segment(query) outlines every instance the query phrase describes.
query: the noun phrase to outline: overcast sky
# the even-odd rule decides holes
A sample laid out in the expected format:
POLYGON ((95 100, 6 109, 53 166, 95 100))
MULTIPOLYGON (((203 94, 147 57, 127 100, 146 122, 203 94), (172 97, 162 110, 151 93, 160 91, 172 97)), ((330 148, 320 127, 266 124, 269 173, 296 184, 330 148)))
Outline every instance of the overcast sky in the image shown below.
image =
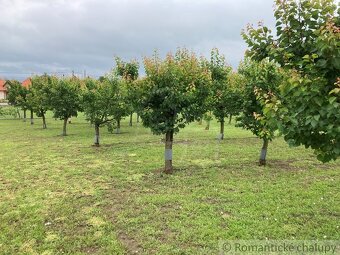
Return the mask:
POLYGON ((272 27, 273 22, 273 0, 267 0, 39 0, 0 0, 0 77, 9 79, 16 78, 21 80, 33 73, 40 74, 45 72, 49 73, 68 74, 73 70, 77 73, 83 73, 85 69, 87 74, 96 77, 109 71, 114 65, 113 57, 117 55, 126 60, 133 58, 141 60, 143 56, 150 56, 156 48, 162 54, 183 46, 193 50, 199 55, 209 56, 209 52, 215 46, 224 54, 231 65, 236 68, 239 62, 243 57, 246 47, 240 35, 242 29, 249 23, 256 23, 261 20, 272 27))

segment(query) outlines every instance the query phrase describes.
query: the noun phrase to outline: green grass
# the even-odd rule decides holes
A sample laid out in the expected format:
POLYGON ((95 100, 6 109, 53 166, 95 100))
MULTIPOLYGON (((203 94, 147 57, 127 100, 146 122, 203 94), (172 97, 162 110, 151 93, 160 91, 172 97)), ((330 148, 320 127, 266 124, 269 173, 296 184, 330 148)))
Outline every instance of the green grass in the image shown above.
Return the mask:
POLYGON ((105 128, 101 129, 101 148, 92 147, 94 129, 81 116, 68 126, 69 137, 60 136, 63 122, 48 118, 48 130, 42 130, 41 119, 32 126, 19 120, 0 120, 0 254, 132 254, 136 252, 140 254, 218 254, 218 241, 230 239, 340 239, 339 223, 340 211, 340 162, 321 164, 315 158, 312 152, 303 148, 289 148, 281 137, 269 144, 268 167, 258 167, 257 162, 262 142, 247 131, 226 125, 224 142, 217 141, 218 123, 212 123, 211 131, 205 131, 204 126, 193 123, 175 136, 174 149, 174 159, 175 173, 170 176, 160 176, 159 171, 163 166, 164 145, 161 141, 161 137, 152 135, 150 131, 135 123, 133 127, 128 127, 127 120, 122 123, 122 134, 109 134, 105 128))

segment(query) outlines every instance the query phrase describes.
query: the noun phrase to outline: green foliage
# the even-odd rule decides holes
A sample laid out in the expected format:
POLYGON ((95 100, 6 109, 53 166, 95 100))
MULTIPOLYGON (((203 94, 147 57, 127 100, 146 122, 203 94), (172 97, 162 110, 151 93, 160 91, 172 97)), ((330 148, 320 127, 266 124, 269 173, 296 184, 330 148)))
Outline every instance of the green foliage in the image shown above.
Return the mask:
POLYGON ((214 86, 216 82, 216 84, 217 88, 220 84, 220 86, 227 81, 229 75, 232 69, 226 62, 224 55, 220 55, 218 48, 214 48, 211 52, 211 56, 209 66, 211 73, 212 80, 214 86))
POLYGON ((114 70, 115 75, 119 77, 121 77, 126 80, 130 80, 133 81, 137 79, 139 74, 139 66, 138 62, 134 60, 129 62, 124 62, 121 58, 117 57, 115 57, 116 66, 114 70))
POLYGON ((139 113, 141 110, 141 106, 139 103, 139 98, 142 96, 141 87, 144 81, 143 79, 138 79, 136 80, 127 82, 127 99, 130 107, 130 111, 133 111, 139 113))
POLYGON ((99 126, 106 123, 113 121, 109 118, 110 112, 111 105, 113 101, 111 100, 112 90, 110 84, 105 80, 107 79, 102 79, 99 81, 90 78, 85 80, 85 88, 82 94, 82 108, 87 120, 94 124, 99 126))
POLYGON ((85 80, 85 88, 82 99, 83 110, 87 119, 93 124, 100 126, 106 124, 112 124, 113 120, 120 119, 128 115, 127 107, 125 102, 126 94, 126 90, 124 87, 124 82, 117 79, 110 79, 106 78, 101 81, 97 81, 92 79, 85 80))
POLYGON ((245 85, 245 81, 244 77, 236 72, 233 72, 229 74, 228 81, 229 86, 228 87, 228 93, 226 96, 226 103, 225 101, 226 107, 226 113, 229 115, 233 115, 235 116, 239 114, 242 108, 243 102, 243 94, 245 85))
POLYGON ((315 77, 312 79, 305 77, 301 80, 301 76, 297 74, 296 76, 292 76, 281 88, 285 90, 283 95, 287 97, 283 102, 284 106, 280 108, 281 119, 285 126, 284 132, 286 140, 295 145, 303 144, 306 148, 310 147, 315 150, 319 160, 324 161, 335 160, 340 154, 340 80, 335 85, 333 90, 329 92, 327 80, 321 77, 315 77), (292 115, 289 111, 294 111, 297 115, 292 115), (297 85, 301 89, 295 89, 297 85), (295 123, 290 127, 289 123, 295 123))
MULTIPOLYGON (((14 105, 18 105, 18 98, 21 93, 21 88, 23 88, 23 86, 21 86, 20 82, 15 80, 7 81, 7 99, 9 103, 9 104, 14 105)), ((26 95, 25 96, 26 98, 26 95)))
POLYGON ((203 120, 206 120, 204 121, 209 122, 213 120, 213 114, 209 111, 203 114, 203 120))
POLYGON ((178 49, 175 55, 169 54, 162 61, 157 54, 150 58, 144 58, 144 64, 146 72, 146 77, 140 87, 140 97, 138 101, 141 110, 140 115, 143 121, 143 125, 150 128, 154 134, 164 134, 168 132, 176 133, 187 124, 201 117, 207 110, 205 106, 205 102, 209 95, 209 91, 211 82, 211 75, 209 70, 204 63, 205 61, 199 59, 192 53, 184 49, 178 49))
POLYGON ((281 94, 261 99, 266 102, 267 108, 266 112, 278 120, 280 129, 288 142, 293 145, 304 145, 313 149, 321 161, 325 162, 336 158, 340 156, 339 103, 340 43, 339 10, 334 1, 330 0, 301 1, 287 0, 277 0, 275 12, 276 24, 276 37, 262 24, 256 29, 251 26, 242 34, 251 50, 247 54, 257 61, 267 57, 277 62, 286 69, 289 77, 280 87, 281 94))
POLYGON ((139 82, 137 81, 139 73, 139 63, 136 61, 125 62, 120 59, 121 58, 116 57, 115 60, 116 60, 116 64, 115 73, 125 81, 127 93, 126 98, 126 105, 129 109, 128 108, 129 112, 134 112, 132 111, 138 112, 139 110, 139 106, 137 102, 140 95, 139 95, 138 91, 139 82))
POLYGON ((219 122, 224 122, 224 118, 228 115, 236 115, 240 112, 242 104, 242 93, 244 85, 243 77, 234 72, 232 72, 232 68, 227 64, 223 55, 220 55, 218 49, 214 48, 211 52, 211 58, 209 63, 207 63, 211 72, 212 80, 211 93, 208 104, 214 115, 219 122))
POLYGON ((299 1, 293 0, 276 0, 276 5, 274 14, 276 21, 276 37, 271 33, 273 32, 261 23, 258 24, 258 28, 248 25, 247 30, 242 33, 243 37, 250 48, 248 54, 252 59, 259 60, 268 57, 278 62, 282 66, 302 70, 306 69, 302 58, 315 52, 316 41, 319 37, 317 31, 324 27, 326 23, 331 21, 336 16, 336 5, 333 0, 303 0, 299 1))
POLYGON ((220 55, 218 49, 214 48, 211 52, 211 56, 210 63, 208 63, 209 68, 211 72, 212 82, 211 90, 210 107, 214 115, 220 122, 224 122, 224 118, 228 115, 228 109, 231 104, 230 99, 229 80, 229 76, 232 70, 232 68, 227 64, 223 55, 220 55))
POLYGON ((264 104, 257 98, 258 94, 263 96, 268 95, 277 94, 278 88, 283 76, 278 67, 275 63, 266 59, 260 62, 247 60, 239 66, 239 73, 244 76, 245 85, 243 93, 243 103, 241 115, 237 118, 238 126, 240 126, 251 131, 252 133, 260 138, 267 140, 272 140, 274 136, 274 133, 277 127, 270 117, 264 114, 264 104))
POLYGON ((123 118, 127 116, 131 113, 131 105, 128 99, 128 82, 125 80, 119 79, 117 80, 113 79, 109 79, 109 81, 108 81, 113 88, 113 96, 112 100, 114 101, 114 105, 112 109, 112 115, 117 122, 121 120, 123 118))
POLYGON ((80 80, 74 77, 70 78, 59 79, 54 85, 51 90, 50 101, 51 107, 54 113, 54 118, 67 119, 73 116, 77 116, 77 112, 81 109, 81 91, 80 80))
POLYGON ((29 92, 27 96, 27 100, 32 109, 36 114, 38 117, 42 117, 47 111, 51 109, 51 104, 50 99, 51 91, 53 87, 57 82, 57 78, 52 76, 44 75, 40 76, 36 76, 32 78, 32 84, 29 89, 29 92))
POLYGON ((16 118, 17 116, 17 109, 13 106, 0 106, 0 117, 11 117, 16 118))
POLYGON ((31 109, 28 101, 27 100, 27 96, 29 92, 24 86, 22 86, 20 82, 15 80, 9 80, 11 81, 7 81, 7 86, 8 90, 7 97, 9 104, 20 107, 23 110, 31 109))

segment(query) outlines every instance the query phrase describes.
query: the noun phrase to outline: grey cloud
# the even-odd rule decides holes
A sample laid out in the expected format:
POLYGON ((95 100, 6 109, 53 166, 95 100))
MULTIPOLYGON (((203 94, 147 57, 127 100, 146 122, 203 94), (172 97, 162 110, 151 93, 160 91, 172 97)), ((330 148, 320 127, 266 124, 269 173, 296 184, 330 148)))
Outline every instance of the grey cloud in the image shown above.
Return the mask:
POLYGON ((243 56, 245 46, 240 35, 241 29, 245 27, 247 23, 254 23, 260 20, 264 20, 266 24, 273 25, 272 10, 273 2, 269 0, 200 0, 122 0, 75 0, 71 1, 55 0, 0 0, 0 12, 2 17, 0 23, 0 75, 9 78, 14 78, 27 73, 60 72, 69 72, 73 69, 81 73, 85 68, 89 74, 96 76, 103 74, 112 68, 114 54, 126 59, 135 58, 140 59, 146 55, 150 55, 156 48, 162 54, 183 46, 194 50, 199 54, 208 56, 210 49, 217 46, 235 68, 243 56))

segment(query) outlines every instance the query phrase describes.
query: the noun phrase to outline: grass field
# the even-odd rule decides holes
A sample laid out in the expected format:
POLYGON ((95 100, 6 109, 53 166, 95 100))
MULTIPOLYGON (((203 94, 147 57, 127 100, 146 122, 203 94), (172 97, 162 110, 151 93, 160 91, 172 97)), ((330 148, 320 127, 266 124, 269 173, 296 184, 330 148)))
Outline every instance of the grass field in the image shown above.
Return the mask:
POLYGON ((174 159, 175 173, 170 176, 160 176, 159 169, 163 167, 164 146, 160 136, 155 136, 139 124, 129 127, 127 121, 122 122, 121 134, 109 134, 105 127, 101 131, 101 148, 92 147, 94 129, 80 116, 68 127, 69 136, 61 137, 62 122, 49 118, 47 131, 42 129, 41 120, 37 120, 33 126, 20 120, 0 120, 0 254, 218 254, 218 241, 230 239, 340 239, 340 162, 321 164, 315 158, 312 152, 303 148, 289 148, 281 137, 269 144, 268 167, 258 167, 257 162, 262 142, 247 131, 226 124, 225 141, 217 142, 218 124, 214 122, 210 131, 205 131, 204 126, 193 123, 174 137, 174 159))

